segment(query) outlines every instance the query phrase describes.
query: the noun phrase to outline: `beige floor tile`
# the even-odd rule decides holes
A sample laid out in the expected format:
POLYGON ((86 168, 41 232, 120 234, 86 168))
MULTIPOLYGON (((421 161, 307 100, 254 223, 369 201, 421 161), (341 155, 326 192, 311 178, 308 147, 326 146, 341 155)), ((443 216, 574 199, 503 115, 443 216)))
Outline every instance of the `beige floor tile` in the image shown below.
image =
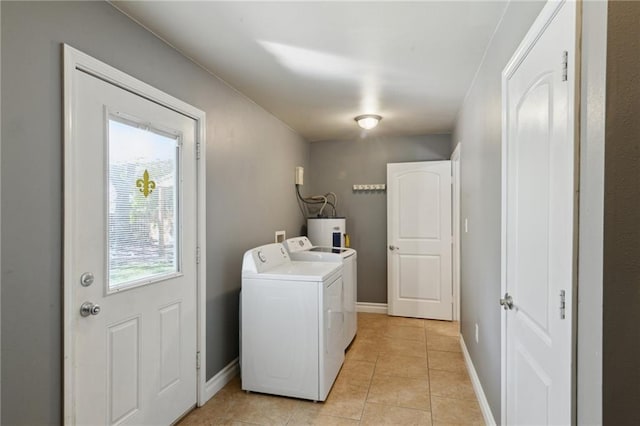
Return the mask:
POLYGON ((346 359, 339 373, 336 383, 341 382, 345 382, 357 386, 368 388, 370 384, 373 375, 376 364, 377 363, 366 361, 350 359, 346 359))
POLYGON ((404 339, 425 342, 427 338, 423 329, 419 327, 407 326, 391 326, 386 329, 385 337, 394 338, 404 339))
POLYGON ((443 351, 454 352, 461 352, 460 341, 459 337, 450 336, 434 335, 427 335, 427 346, 429 350, 443 351))
POLYGON ((427 411, 398 407, 389 406, 367 402, 365 408, 362 420, 360 425, 431 425, 431 413, 427 411))
POLYGON ((357 317, 358 325, 358 330, 363 329, 374 329, 385 328, 388 324, 388 316, 380 314, 358 313, 358 319, 357 317))
POLYGON ((377 327, 358 327, 357 333, 355 339, 374 340, 379 340, 385 337, 387 333, 387 325, 383 326, 377 327))
POLYGON ((226 414, 229 408, 235 400, 236 396, 244 393, 240 387, 240 379, 237 377, 232 380, 203 406, 194 410, 179 423, 182 425, 196 425, 217 424, 224 423, 226 414))
POLYGON ((470 380, 466 372, 456 372, 436 370, 429 370, 430 382, 430 390, 432 395, 447 398, 453 398, 471 400, 475 401, 476 399, 475 393, 470 380))
POLYGON ((297 406, 298 400, 291 398, 287 398, 269 395, 252 393, 245 393, 236 396, 232 401, 224 417, 230 419, 250 423, 262 425, 285 425, 292 415, 297 406))
POLYGON ((303 408, 311 411, 316 415, 323 415, 346 418, 356 420, 360 420, 368 390, 369 389, 346 384, 341 384, 337 382, 333 387, 326 401, 317 403, 307 402, 308 401, 301 402, 303 408))
POLYGON ((180 426, 219 426, 226 425, 233 426, 248 425, 251 423, 246 423, 225 418, 209 417, 198 416, 191 413, 189 416, 179 423, 180 426))
POLYGON ((372 362, 376 362, 380 349, 380 343, 381 339, 373 340, 362 338, 357 335, 355 339, 348 349, 345 355, 346 359, 372 362))
POLYGON ((411 318, 392 316, 388 316, 388 325, 393 327, 398 326, 415 327, 424 328, 425 319, 411 318))
POLYGON ((477 425, 484 425, 484 420, 477 401, 462 400, 436 397, 432 397, 432 402, 433 406, 432 411, 434 423, 439 424, 445 423, 450 424, 477 425))
POLYGON ((384 353, 396 355, 402 355, 426 358, 427 354, 425 342, 393 338, 385 338, 379 342, 378 348, 380 353, 384 353))
POLYGON ((466 366, 463 355, 457 352, 434 351, 428 350, 428 363, 429 369, 450 371, 457 372, 466 372, 466 366))
POLYGON ((425 320, 425 328, 427 332, 427 335, 439 335, 450 336, 455 337, 459 335, 459 322, 455 321, 447 321, 429 320, 425 320))
POLYGON ((359 424, 358 420, 349 419, 340 417, 326 415, 320 413, 320 410, 307 407, 309 406, 300 406, 293 414, 287 425, 311 425, 334 426, 354 426, 359 424))
POLYGON ((428 379, 428 367, 427 360, 423 357, 419 357, 394 354, 383 353, 379 355, 376 365, 374 375, 381 375, 403 377, 428 379))
POLYGON ((378 403, 395 406, 418 409, 429 411, 430 407, 429 382, 427 379, 417 379, 401 377, 387 376, 374 376, 367 398, 367 402, 378 403))

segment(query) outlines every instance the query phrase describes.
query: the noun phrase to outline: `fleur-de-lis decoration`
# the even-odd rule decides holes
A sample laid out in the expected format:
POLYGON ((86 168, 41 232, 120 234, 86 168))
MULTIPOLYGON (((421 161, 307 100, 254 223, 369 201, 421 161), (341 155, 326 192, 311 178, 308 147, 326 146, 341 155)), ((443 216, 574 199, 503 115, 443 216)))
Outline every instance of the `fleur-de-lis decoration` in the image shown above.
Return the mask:
POLYGON ((145 169, 142 179, 138 179, 136 182, 136 188, 137 186, 142 194, 147 198, 153 191, 156 187, 155 181, 149 180, 149 175, 148 170, 145 169))

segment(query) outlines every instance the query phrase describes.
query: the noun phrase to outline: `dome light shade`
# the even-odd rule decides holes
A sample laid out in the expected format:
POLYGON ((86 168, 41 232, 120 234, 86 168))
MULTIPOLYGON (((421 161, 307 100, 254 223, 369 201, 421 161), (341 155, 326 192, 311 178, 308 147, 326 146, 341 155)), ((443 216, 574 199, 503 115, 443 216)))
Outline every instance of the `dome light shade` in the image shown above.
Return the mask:
POLYGON ((360 115, 354 119, 360 127, 366 130, 370 130, 377 126, 382 117, 378 115, 370 114, 360 115))

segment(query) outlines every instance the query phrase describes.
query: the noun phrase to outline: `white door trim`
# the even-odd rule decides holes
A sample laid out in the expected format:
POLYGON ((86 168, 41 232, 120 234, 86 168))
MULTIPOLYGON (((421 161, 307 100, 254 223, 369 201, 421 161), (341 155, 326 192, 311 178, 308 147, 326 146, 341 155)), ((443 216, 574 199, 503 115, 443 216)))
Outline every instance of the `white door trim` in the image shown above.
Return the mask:
MULTIPOLYGON (((76 84, 75 69, 80 70, 195 120, 197 124, 196 143, 200 151, 199 161, 197 161, 197 244, 200 250, 197 268, 197 349, 200 361, 197 373, 197 402, 200 407, 206 402, 205 386, 206 382, 206 217, 206 145, 205 141, 206 117, 204 112, 69 46, 64 43, 63 47, 64 57, 64 156, 66 165, 73 163, 71 147, 78 142, 73 132, 72 119, 74 115, 73 89, 76 84)), ((70 262, 77 247, 73 246, 72 225, 75 219, 72 215, 74 202, 70 186, 74 175, 68 166, 64 170, 64 270, 63 310, 64 320, 63 374, 64 378, 63 405, 65 424, 74 424, 73 415, 74 411, 73 402, 75 398, 73 361, 74 333, 77 306, 73 304, 72 292, 76 278, 71 275, 72 268, 70 262)))
MULTIPOLYGON (((518 47, 502 73, 502 140, 501 147, 502 153, 506 152, 508 123, 508 113, 506 108, 508 97, 508 81, 513 75, 529 52, 550 24, 556 15, 567 0, 549 0, 545 5, 518 47)), ((506 273, 507 249, 506 245, 507 217, 507 157, 502 154, 501 179, 502 190, 501 197, 501 292, 496 298, 496 309, 501 309, 497 302, 507 290, 506 273)), ((576 48, 575 63, 568 63, 569 75, 576 76, 569 89, 570 96, 574 96, 576 108, 574 112, 575 124, 571 134, 574 138, 576 149, 574 154, 575 168, 574 176, 576 189, 579 187, 579 160, 578 156, 579 148, 579 120, 578 109, 580 104, 579 100, 580 76, 578 64, 580 60, 580 37, 576 37, 576 48)), ((506 315, 501 315, 501 424, 506 424, 507 414, 507 378, 506 319, 506 315)), ((571 397, 572 405, 572 418, 575 422, 575 362, 572 362, 572 393, 571 397)), ((578 227, 578 201, 576 193, 574 200, 575 211, 574 226, 574 242, 577 241, 578 227)), ((576 315, 570 315, 573 321, 571 336, 573 352, 572 356, 575 360, 575 333, 576 315)), ((578 6, 576 23, 578 34, 580 34, 580 9, 578 6)), ((577 271, 577 244, 574 244, 574 271, 577 271)), ((572 287, 575 296, 577 286, 576 273, 574 273, 572 287)), ((567 306, 567 309, 576 312, 575 306, 567 306)), ((574 305, 577 297, 572 299, 574 305)))
POLYGON ((453 321, 460 321, 460 229, 460 169, 461 143, 459 141, 451 155, 452 173, 452 265, 452 279, 453 301, 453 321))

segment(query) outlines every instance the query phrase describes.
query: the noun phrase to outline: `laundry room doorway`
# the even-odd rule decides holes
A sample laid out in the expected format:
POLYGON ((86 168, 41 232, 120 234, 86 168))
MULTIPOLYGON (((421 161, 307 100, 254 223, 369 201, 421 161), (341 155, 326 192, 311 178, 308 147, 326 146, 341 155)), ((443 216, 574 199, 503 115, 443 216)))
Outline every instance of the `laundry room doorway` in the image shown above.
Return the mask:
POLYGON ((204 164, 201 145, 204 138, 205 113, 65 45, 65 214, 64 249, 64 424, 171 424, 201 401, 204 382, 204 306, 205 262, 199 262, 204 252, 204 164))

